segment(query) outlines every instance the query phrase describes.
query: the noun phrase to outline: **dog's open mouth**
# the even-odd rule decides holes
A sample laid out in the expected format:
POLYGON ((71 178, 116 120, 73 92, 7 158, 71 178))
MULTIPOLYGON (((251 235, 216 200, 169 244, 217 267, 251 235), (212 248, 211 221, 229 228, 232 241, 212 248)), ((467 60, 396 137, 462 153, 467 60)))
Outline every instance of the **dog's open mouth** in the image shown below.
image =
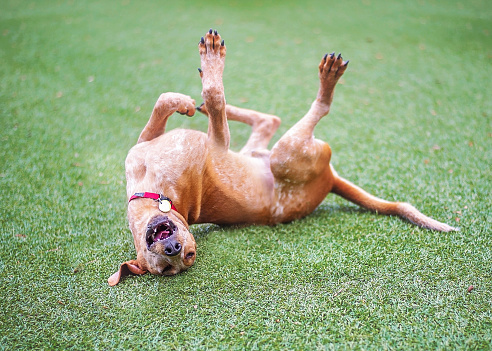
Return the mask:
POLYGON ((172 236, 176 232, 177 228, 175 224, 170 220, 169 221, 168 217, 161 216, 151 220, 147 226, 146 239, 148 247, 149 248, 155 243, 159 241, 163 241, 172 236))

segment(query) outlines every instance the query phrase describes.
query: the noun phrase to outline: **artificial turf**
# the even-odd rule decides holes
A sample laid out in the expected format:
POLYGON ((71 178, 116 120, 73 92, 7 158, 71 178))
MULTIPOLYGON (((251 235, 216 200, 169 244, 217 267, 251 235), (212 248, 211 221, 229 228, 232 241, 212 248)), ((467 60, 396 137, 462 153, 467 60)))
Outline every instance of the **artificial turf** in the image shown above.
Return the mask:
MULTIPOLYGON (((383 0, 278 2, 256 1, 185 2, 135 1, 4 1, 0 6, 0 349, 15 349, 490 349, 492 345, 492 250, 491 215, 492 111, 490 98, 492 69, 492 4, 488 1, 410 1, 388 2, 383 0), (461 228, 459 232, 441 233, 420 229, 398 218, 375 215, 332 195, 309 217, 292 223, 269 227, 221 228, 212 224, 191 227, 198 244, 197 261, 189 271, 173 277, 143 276, 127 278, 111 289, 105 281, 122 262, 136 257, 126 219, 124 159, 143 127, 160 92, 179 91, 200 101, 198 39, 211 27, 219 29, 228 48, 224 81, 228 103, 276 114, 284 121, 275 139, 306 112, 317 91, 317 64, 325 52, 339 51, 351 63, 337 89, 331 113, 318 125, 315 136, 330 142, 333 152, 332 162, 340 174, 382 198, 409 201, 426 214, 461 228)), ((176 114, 168 126, 207 130, 207 121, 202 115, 187 119, 176 114)), ((232 147, 238 150, 250 132, 240 124, 231 123, 232 147)))

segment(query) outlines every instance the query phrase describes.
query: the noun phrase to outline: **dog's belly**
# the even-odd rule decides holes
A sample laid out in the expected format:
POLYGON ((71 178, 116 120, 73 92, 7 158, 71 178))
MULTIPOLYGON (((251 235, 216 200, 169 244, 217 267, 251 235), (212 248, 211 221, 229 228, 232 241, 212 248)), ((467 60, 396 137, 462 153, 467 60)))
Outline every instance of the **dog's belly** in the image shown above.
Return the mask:
POLYGON ((270 224, 272 219, 272 204, 274 200, 274 180, 269 165, 269 157, 251 157, 229 151, 226 155, 209 155, 206 171, 204 175, 204 188, 200 218, 195 222, 200 223, 233 224, 270 224))

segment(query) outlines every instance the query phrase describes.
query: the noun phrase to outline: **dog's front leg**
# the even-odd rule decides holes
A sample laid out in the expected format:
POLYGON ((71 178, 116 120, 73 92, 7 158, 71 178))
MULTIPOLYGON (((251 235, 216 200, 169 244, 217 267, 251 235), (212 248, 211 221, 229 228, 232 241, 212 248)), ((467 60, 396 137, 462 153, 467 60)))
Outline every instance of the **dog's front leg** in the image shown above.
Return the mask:
POLYGON ((226 48, 223 41, 218 33, 211 30, 199 41, 199 52, 201 59, 201 64, 200 75, 202 79, 202 96, 209 118, 209 122, 208 133, 209 141, 213 143, 216 148, 227 150, 229 148, 230 136, 225 109, 226 105, 222 76, 225 62, 226 48))
POLYGON ((195 102, 191 97, 178 93, 169 92, 161 94, 155 105, 152 113, 147 124, 142 131, 138 140, 138 143, 149 141, 165 133, 165 128, 168 118, 175 112, 189 116, 193 116, 195 112, 195 102))

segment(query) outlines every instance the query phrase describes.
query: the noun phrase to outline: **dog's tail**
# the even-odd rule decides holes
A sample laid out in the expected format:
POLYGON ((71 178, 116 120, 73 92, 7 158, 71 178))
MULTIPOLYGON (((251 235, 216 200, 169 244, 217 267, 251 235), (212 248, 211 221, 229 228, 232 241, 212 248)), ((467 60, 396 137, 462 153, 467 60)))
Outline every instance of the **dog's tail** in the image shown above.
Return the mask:
POLYGON ((396 215, 406 219, 411 222, 423 228, 445 232, 456 231, 457 229, 446 224, 435 220, 421 213, 414 207, 408 203, 400 202, 390 202, 373 196, 354 184, 340 177, 333 171, 335 180, 332 192, 360 206, 375 212, 387 215, 396 215))

